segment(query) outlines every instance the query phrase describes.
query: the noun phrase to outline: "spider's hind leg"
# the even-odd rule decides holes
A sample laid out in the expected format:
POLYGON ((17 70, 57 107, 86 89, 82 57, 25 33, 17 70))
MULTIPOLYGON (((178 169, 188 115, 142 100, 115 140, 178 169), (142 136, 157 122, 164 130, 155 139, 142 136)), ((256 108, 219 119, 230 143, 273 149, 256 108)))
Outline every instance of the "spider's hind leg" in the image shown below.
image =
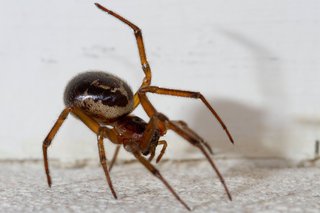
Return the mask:
POLYGON ((106 127, 102 127, 94 120, 87 115, 80 109, 73 107, 66 107, 61 113, 59 117, 43 142, 43 147, 44 165, 48 183, 49 187, 51 186, 51 179, 50 175, 47 154, 47 150, 56 134, 65 120, 66 120, 67 116, 71 113, 81 120, 82 122, 98 136, 98 145, 100 157, 100 161, 103 167, 109 186, 115 198, 116 198, 116 194, 113 188, 111 181, 106 163, 106 159, 104 151, 103 138, 107 138, 112 141, 117 142, 117 138, 116 134, 113 130, 106 127))
POLYGON ((48 159, 47 152, 48 147, 50 146, 53 139, 62 125, 64 121, 65 121, 72 109, 71 107, 67 107, 62 111, 54 125, 48 134, 43 142, 43 147, 42 145, 43 152, 44 164, 47 180, 49 188, 51 185, 52 184, 50 175, 48 159))

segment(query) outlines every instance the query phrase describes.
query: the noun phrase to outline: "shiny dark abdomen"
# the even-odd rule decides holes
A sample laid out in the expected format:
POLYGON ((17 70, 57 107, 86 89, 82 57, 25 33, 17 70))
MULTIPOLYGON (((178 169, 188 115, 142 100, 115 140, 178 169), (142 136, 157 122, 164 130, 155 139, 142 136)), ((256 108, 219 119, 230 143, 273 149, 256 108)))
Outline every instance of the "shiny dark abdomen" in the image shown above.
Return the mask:
POLYGON ((64 97, 64 102, 66 106, 74 106, 78 107, 84 111, 91 116, 99 120, 107 119, 114 119, 129 113, 133 110, 133 94, 130 88, 124 81, 113 75, 107 73, 101 72, 86 72, 78 75, 73 78, 68 84, 65 90, 64 97))

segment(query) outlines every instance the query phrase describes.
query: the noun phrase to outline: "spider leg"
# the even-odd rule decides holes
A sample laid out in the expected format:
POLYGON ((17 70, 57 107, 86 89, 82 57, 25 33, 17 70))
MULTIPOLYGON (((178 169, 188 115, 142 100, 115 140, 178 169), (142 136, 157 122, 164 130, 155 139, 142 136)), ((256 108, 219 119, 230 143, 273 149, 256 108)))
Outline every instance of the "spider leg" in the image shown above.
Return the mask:
POLYGON ((229 199, 232 200, 231 194, 230 193, 227 187, 224 179, 218 169, 209 155, 203 147, 201 143, 194 135, 189 133, 182 128, 177 125, 169 120, 166 116, 160 113, 158 113, 144 93, 139 93, 141 103, 147 114, 153 118, 156 117, 159 122, 160 123, 164 123, 165 127, 172 130, 184 138, 190 143, 200 149, 200 150, 204 155, 207 159, 212 167, 216 173, 225 190, 227 194, 229 199))
POLYGON ((158 142, 158 145, 163 145, 163 146, 159 155, 156 160, 156 163, 160 163, 159 162, 164 154, 167 147, 167 142, 164 140, 162 140, 158 142))
POLYGON ((113 129, 110 129, 106 127, 102 127, 94 120, 88 116, 79 109, 74 107, 73 111, 73 115, 74 114, 86 125, 94 132, 97 134, 99 152, 100 160, 100 162, 104 170, 105 175, 110 189, 114 197, 117 199, 117 196, 113 188, 113 187, 109 173, 106 162, 106 160, 103 142, 103 138, 107 138, 111 140, 112 142, 117 143, 117 136, 113 129))
POLYGON ((141 163, 155 176, 162 181, 162 182, 174 196, 184 207, 190 211, 192 210, 188 207, 188 206, 179 196, 167 181, 162 176, 158 170, 146 159, 138 152, 133 152, 134 155, 140 163, 141 163))
POLYGON ((149 156, 148 160, 150 163, 153 159, 155 155, 156 146, 155 148, 155 146, 151 148, 150 149, 150 158, 149 156))
POLYGON ((116 149, 113 155, 113 157, 110 163, 109 168, 109 172, 111 172, 112 168, 115 163, 119 152, 121 147, 120 145, 117 145, 116 149))
POLYGON ((148 149, 150 153, 149 162, 151 162, 155 155, 156 149, 157 144, 150 143, 153 135, 160 134, 159 130, 161 129, 157 128, 159 122, 157 118, 152 116, 148 124, 144 133, 143 139, 141 144, 141 148, 145 149, 141 151, 146 151, 144 150, 148 149), (156 133, 157 132, 159 133, 156 133))
POLYGON ((163 88, 152 86, 148 86, 141 88, 139 91, 139 96, 147 96, 145 95, 147 92, 151 93, 174 96, 191 98, 200 99, 206 106, 215 117, 218 121, 226 133, 229 139, 233 144, 234 142, 234 141, 229 131, 224 123, 218 114, 209 103, 201 93, 197 92, 187 91, 171 89, 163 88))
POLYGON ((194 137, 198 139, 197 140, 205 146, 210 153, 211 154, 213 155, 213 152, 211 146, 200 136, 193 130, 189 128, 187 124, 183 121, 170 121, 173 123, 183 129, 194 137))
POLYGON ((109 172, 107 165, 107 161, 105 153, 103 141, 104 137, 103 136, 103 132, 105 128, 106 127, 103 127, 97 136, 98 143, 98 147, 99 151, 100 162, 104 170, 105 175, 110 189, 115 199, 117 199, 117 196, 115 191, 113 187, 109 172))
POLYGON ((62 111, 54 125, 48 134, 43 142, 43 146, 42 147, 43 150, 44 164, 45 169, 48 185, 50 188, 52 184, 50 174, 48 161, 47 152, 48 147, 50 146, 53 139, 63 123, 64 122, 71 111, 72 109, 71 107, 67 107, 62 111))
POLYGON ((118 137, 116 132, 115 131, 115 130, 107 128, 108 127, 101 127, 99 123, 94 120, 84 113, 79 109, 74 107, 72 111, 73 114, 77 117, 90 129, 95 133, 98 135, 101 131, 101 133, 104 138, 107 138, 114 143, 119 144, 118 141, 118 137), (100 130, 103 129, 103 131, 100 130))
POLYGON ((44 165, 47 178, 47 181, 50 188, 52 183, 50 175, 48 159, 47 154, 47 150, 51 143, 51 142, 63 123, 66 119, 68 115, 68 114, 72 113, 77 117, 89 128, 96 134, 101 136, 102 137, 106 137, 112 141, 112 142, 117 143, 117 136, 115 132, 111 129, 105 127, 101 127, 97 122, 88 116, 79 109, 74 107, 66 107, 62 112, 52 128, 45 139, 43 143, 43 147, 44 165), (100 130, 102 129, 103 131, 100 130))
MULTIPOLYGON (((161 140, 160 142, 159 140, 157 145, 162 145, 162 147, 161 151, 156 160, 156 163, 160 163, 159 162, 164 154, 167 147, 167 142, 165 140, 161 140)), ((154 146, 150 148, 150 157, 148 159, 149 162, 151 162, 155 156, 156 146, 154 146)))
MULTIPOLYGON (((148 86, 150 85, 151 81, 151 69, 147 60, 141 29, 131 22, 120 15, 116 13, 97 3, 95 3, 95 4, 98 8, 116 18, 130 27, 134 32, 138 48, 141 65, 143 70, 145 74, 145 76, 141 85, 141 87, 148 86)), ((138 106, 140 102, 138 93, 135 93, 134 98, 134 109, 138 106)))
POLYGON ((143 141, 140 146, 144 149, 146 149, 149 145, 150 147, 149 148, 150 156, 148 160, 151 162, 155 155, 155 153, 157 145, 163 145, 163 147, 160 154, 157 159, 156 163, 158 163, 162 157, 162 156, 164 153, 167 146, 166 141, 158 141, 158 143, 156 144, 150 144, 150 141, 155 134, 160 134, 160 136, 163 136, 166 132, 166 128, 163 122, 160 121, 158 116, 155 114, 150 118, 149 124, 148 122, 143 138, 144 136, 143 141))
POLYGON ((172 122, 168 120, 167 122, 168 126, 168 128, 172 130, 185 139, 189 142, 196 147, 200 149, 200 150, 204 155, 207 159, 210 164, 216 173, 226 192, 230 201, 232 198, 228 188, 223 177, 215 164, 207 152, 204 148, 200 141, 191 134, 190 134, 186 131, 177 125, 172 122))

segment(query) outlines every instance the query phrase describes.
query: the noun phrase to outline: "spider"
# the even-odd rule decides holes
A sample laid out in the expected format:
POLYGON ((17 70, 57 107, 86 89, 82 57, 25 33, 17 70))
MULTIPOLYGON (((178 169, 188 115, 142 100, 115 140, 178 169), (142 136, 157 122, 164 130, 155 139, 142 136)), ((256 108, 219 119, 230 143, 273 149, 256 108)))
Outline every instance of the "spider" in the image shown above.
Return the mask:
POLYGON ((69 82, 65 89, 64 98, 65 108, 61 113, 54 125, 43 142, 43 154, 45 171, 49 187, 51 187, 51 180, 47 154, 47 150, 59 129, 70 113, 79 119, 90 129, 97 135, 97 140, 100 162, 105 174, 108 185, 115 199, 117 199, 117 195, 114 189, 109 173, 117 157, 119 149, 122 143, 125 150, 132 153, 135 158, 148 170, 164 184, 173 195, 186 209, 191 210, 151 162, 154 157, 157 146, 162 144, 162 150, 156 160, 157 164, 161 159, 167 146, 167 142, 159 138, 165 135, 168 130, 172 130, 201 151, 204 155, 217 175, 224 188, 229 199, 232 200, 231 195, 223 178, 218 169, 209 155, 212 151, 209 145, 183 121, 175 121, 171 120, 163 114, 157 111, 147 97, 147 93, 176 96, 196 99, 200 99, 210 111, 220 124, 225 131, 230 141, 233 143, 233 139, 227 128, 220 117, 201 93, 195 92, 163 88, 155 86, 151 86, 151 69, 147 61, 141 30, 127 19, 95 2, 95 4, 98 8, 116 18, 131 28, 134 32, 138 48, 141 63, 145 76, 140 87, 134 95, 129 86, 123 81, 117 77, 111 74, 103 72, 93 71, 83 73, 76 76, 69 82), (103 142, 106 137, 113 143, 118 145, 108 169, 108 165, 103 142), (140 103, 150 119, 147 122, 138 117, 130 114, 140 103), (148 159, 143 156, 150 156, 148 159))

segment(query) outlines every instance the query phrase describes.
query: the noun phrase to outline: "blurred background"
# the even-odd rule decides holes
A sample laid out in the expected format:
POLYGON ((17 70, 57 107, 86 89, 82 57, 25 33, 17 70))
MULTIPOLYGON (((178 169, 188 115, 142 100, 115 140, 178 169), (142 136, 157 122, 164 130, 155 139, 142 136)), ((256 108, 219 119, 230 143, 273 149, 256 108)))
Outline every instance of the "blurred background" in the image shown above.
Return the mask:
MULTIPOLYGON (((231 145, 219 124, 200 101, 194 100, 156 95, 148 95, 157 109, 172 119, 184 120, 210 143, 217 154, 229 157, 276 157, 299 160, 313 157, 315 141, 320 138, 320 101, 319 97, 320 61, 320 2, 316 0, 303 1, 297 0, 263 0, 259 1, 247 0, 238 1, 206 0, 201 1, 183 0, 165 0, 159 1, 133 0, 111 1, 98 2, 129 19, 142 29, 148 58, 153 72, 153 85, 170 88, 199 91, 205 96, 222 117, 235 139, 235 145, 231 145)), ((26 1, 2 1, 0 9, 0 89, 1 93, 0 159, 42 159, 42 142, 63 109, 63 94, 65 86, 70 79, 79 72, 90 70, 101 70, 115 74, 127 81, 136 92, 144 76, 141 68, 134 36, 132 30, 112 17, 98 10, 90 0, 50 1, 31 0, 26 1)), ((98 159, 96 136, 71 115, 61 128, 49 150, 50 157, 64 161, 72 161, 82 159, 98 159)), ((187 158, 198 156, 198 151, 181 138, 169 132, 166 138, 169 144, 165 158, 187 158)), ((109 158, 115 147, 106 140, 106 148, 109 158)), ((139 108, 133 113, 147 120, 147 115, 139 108)), ((129 154, 122 150, 120 158, 130 158, 129 154)))

